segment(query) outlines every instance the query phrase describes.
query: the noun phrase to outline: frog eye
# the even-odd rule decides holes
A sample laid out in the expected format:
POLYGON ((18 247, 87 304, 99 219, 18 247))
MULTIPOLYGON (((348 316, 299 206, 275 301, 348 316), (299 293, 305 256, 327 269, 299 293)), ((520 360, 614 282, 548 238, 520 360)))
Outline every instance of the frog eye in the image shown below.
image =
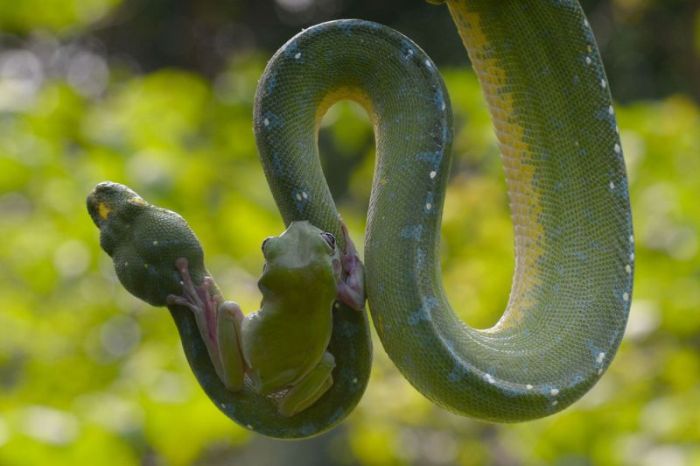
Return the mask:
POLYGON ((271 238, 272 237, 268 237, 262 242, 261 249, 263 253, 264 253, 266 245, 271 238))
POLYGON ((334 251, 336 247, 336 240, 333 234, 326 232, 322 232, 321 235, 326 242, 331 248, 334 251))

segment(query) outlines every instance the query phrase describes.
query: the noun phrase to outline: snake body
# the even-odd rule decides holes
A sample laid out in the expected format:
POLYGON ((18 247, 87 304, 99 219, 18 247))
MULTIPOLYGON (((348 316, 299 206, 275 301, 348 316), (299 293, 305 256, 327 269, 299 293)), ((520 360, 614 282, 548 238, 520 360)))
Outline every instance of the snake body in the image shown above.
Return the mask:
MULTIPOLYGON (((256 139, 267 178, 286 224, 304 219, 337 237, 339 247, 348 252, 343 228, 320 163, 317 142, 318 125, 327 108, 340 99, 354 99, 366 108, 374 125, 377 154, 365 236, 366 290, 372 317, 385 350, 407 379, 430 400, 453 412, 493 421, 520 421, 544 416, 562 409, 584 394, 609 366, 622 337, 631 300, 634 254, 629 198, 622 151, 605 74, 590 27, 576 0, 447 0, 447 4, 483 88, 500 143, 515 232, 515 271, 509 302, 501 319, 490 329, 471 329, 453 314, 442 287, 439 258, 440 222, 451 157, 452 119, 448 93, 434 64, 418 46, 396 31, 368 21, 342 20, 316 25, 291 38, 270 60, 257 89, 254 117, 256 139)), ((119 278, 133 294, 157 306, 167 303, 181 336, 185 354, 200 384, 218 407, 239 424, 265 435, 283 438, 301 438, 318 434, 341 422, 360 400, 369 379, 372 349, 367 316, 336 302, 328 351, 334 356, 333 384, 317 401, 293 416, 281 416, 273 396, 261 396, 248 384, 238 391, 228 390, 220 380, 191 309, 168 299, 184 285, 176 262, 186 259, 196 286, 218 298, 220 294, 204 266, 201 246, 185 221, 176 213, 152 206, 127 187, 113 183, 100 183, 87 198, 88 211, 100 230, 102 246, 114 259, 119 278)))
MULTIPOLYGON (((256 138, 268 181, 285 222, 305 220, 342 238, 338 214, 320 166, 317 143, 318 124, 325 110, 339 99, 354 99, 366 108, 374 125, 377 154, 365 239, 366 284, 370 311, 383 346, 405 377, 430 400, 453 412, 493 421, 521 421, 551 414, 571 404, 593 386, 610 363, 623 336, 632 293, 634 246, 625 166, 606 76, 590 26, 576 0, 499 1, 479 0, 447 0, 447 4, 486 96, 500 145, 515 232, 515 271, 508 306, 496 325, 488 329, 472 329, 454 315, 442 289, 439 255, 441 213, 449 171, 452 130, 449 97, 434 64, 415 44, 401 34, 377 24, 354 20, 333 21, 309 28, 286 43, 270 61, 259 84, 254 115, 256 138)), ((346 339, 332 354, 370 355, 366 324, 357 317, 351 326, 344 321, 352 311, 339 308, 333 337, 346 339)), ((366 382, 368 365, 336 383, 329 396, 342 393, 353 407, 366 382)), ((347 413, 329 410, 326 418, 317 418, 316 428, 333 425, 347 413)))

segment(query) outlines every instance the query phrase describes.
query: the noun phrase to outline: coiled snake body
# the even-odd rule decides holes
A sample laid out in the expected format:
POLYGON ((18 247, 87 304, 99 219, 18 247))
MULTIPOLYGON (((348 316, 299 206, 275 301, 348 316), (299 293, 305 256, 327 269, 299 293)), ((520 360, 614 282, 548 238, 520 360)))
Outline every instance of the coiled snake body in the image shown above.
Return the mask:
POLYGON ((630 302, 634 254, 627 181, 617 126, 604 70, 591 29, 576 0, 500 1, 448 0, 448 6, 482 86, 495 124, 504 164, 515 231, 515 272, 508 306, 496 326, 486 330, 471 329, 454 315, 442 289, 438 249, 441 214, 450 161, 451 115, 447 92, 430 59, 405 36, 373 23, 345 19, 315 26, 294 37, 273 56, 259 85, 255 110, 256 137, 268 180, 285 222, 304 219, 339 235, 338 216, 320 166, 316 139, 318 121, 330 104, 345 97, 356 100, 368 110, 375 128, 377 155, 365 240, 366 288, 372 317, 386 352, 408 380, 429 399, 451 411, 494 421, 520 421, 548 415, 566 407, 588 390, 608 366, 622 338, 630 302))
MULTIPOLYGON (((291 39, 271 59, 258 86, 254 118, 256 139, 267 178, 286 224, 303 219, 332 234, 346 253, 345 233, 322 171, 317 148, 318 124, 326 109, 339 99, 354 99, 366 108, 374 125, 377 155, 365 236, 366 288, 371 314, 384 348, 406 378, 431 401, 456 413, 502 422, 532 419, 559 411, 583 395, 607 368, 622 338, 631 299, 634 253, 629 198, 622 152, 608 85, 592 32, 576 0, 450 0, 446 1, 485 93, 501 148, 515 232, 515 272, 508 306, 496 326, 483 330, 468 327, 453 314, 442 287, 438 251, 441 216, 450 163, 452 122, 448 93, 432 61, 410 39, 384 26, 360 20, 331 21, 308 29, 291 39)), ((167 304, 176 322, 188 360, 199 381, 216 405, 238 423, 270 437, 305 438, 324 431, 343 420, 361 398, 371 370, 371 344, 367 316, 336 302, 328 352, 334 356, 333 383, 312 405, 291 416, 281 416, 274 399, 258 394, 248 386, 227 390, 218 375, 192 311, 171 296, 184 286, 181 279, 189 264, 194 282, 200 286, 207 306, 221 297, 203 264, 202 248, 184 220, 172 212, 153 207, 123 185, 102 182, 88 198, 88 210, 101 231, 102 246, 113 257, 121 280, 132 293, 156 305, 167 304)))

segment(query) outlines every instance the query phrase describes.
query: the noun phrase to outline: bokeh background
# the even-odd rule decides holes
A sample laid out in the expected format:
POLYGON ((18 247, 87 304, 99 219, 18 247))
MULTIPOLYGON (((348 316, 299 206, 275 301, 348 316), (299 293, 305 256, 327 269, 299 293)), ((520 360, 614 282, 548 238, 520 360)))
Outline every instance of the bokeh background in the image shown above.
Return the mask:
MULTIPOLYGON (((582 2, 598 39, 617 108, 630 181, 637 245, 636 281, 629 326, 618 356, 599 384, 577 404, 549 418, 523 424, 495 425, 455 416, 430 404, 401 377, 376 342, 373 375, 364 399, 344 424, 319 438, 286 443, 253 435, 229 421, 202 393, 187 365, 168 312, 141 303, 121 289, 84 208, 84 198, 95 183, 107 179, 130 184, 148 200, 183 213, 207 248, 209 266, 224 290, 249 312, 258 308, 257 276, 262 266, 259 242, 283 228, 258 162, 252 133, 251 106, 258 77, 271 53, 302 27, 339 17, 358 17, 388 24, 410 36, 438 62, 451 93, 456 123, 455 160, 444 213, 442 261, 447 293, 463 320, 481 328, 494 324, 506 304, 513 266, 512 236, 502 171, 491 125, 482 96, 446 10, 419 1, 283 0, 25 0, 0 2, 0 465, 541 465, 700 465, 700 117, 700 0, 587 0, 582 2)), ((325 117, 320 136, 324 162, 336 198, 357 239, 362 234, 374 157, 373 136, 365 114, 352 104, 338 104, 325 117)))

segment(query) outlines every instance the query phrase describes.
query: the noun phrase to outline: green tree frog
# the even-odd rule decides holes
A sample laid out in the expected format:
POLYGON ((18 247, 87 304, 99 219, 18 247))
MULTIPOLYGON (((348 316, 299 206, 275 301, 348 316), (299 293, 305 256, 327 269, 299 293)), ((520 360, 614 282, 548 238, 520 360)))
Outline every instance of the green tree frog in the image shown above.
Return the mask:
POLYGON ((245 317, 236 302, 225 300, 204 265, 202 247, 185 220, 177 213, 151 205, 126 186, 109 181, 97 185, 87 198, 88 212, 99 229, 101 246, 112 257, 118 278, 129 292, 155 306, 185 306, 192 311, 216 373, 230 391, 244 390, 245 380, 256 393, 276 399, 280 415, 291 416, 310 406, 333 385, 332 372, 335 365, 333 355, 326 351, 332 333, 332 306, 337 298, 357 310, 363 310, 365 300, 363 269, 344 224, 342 230, 347 247, 344 253, 338 250, 334 236, 305 221, 293 222, 281 236, 267 238, 261 246, 266 262, 258 285, 262 293, 261 309, 245 317))

